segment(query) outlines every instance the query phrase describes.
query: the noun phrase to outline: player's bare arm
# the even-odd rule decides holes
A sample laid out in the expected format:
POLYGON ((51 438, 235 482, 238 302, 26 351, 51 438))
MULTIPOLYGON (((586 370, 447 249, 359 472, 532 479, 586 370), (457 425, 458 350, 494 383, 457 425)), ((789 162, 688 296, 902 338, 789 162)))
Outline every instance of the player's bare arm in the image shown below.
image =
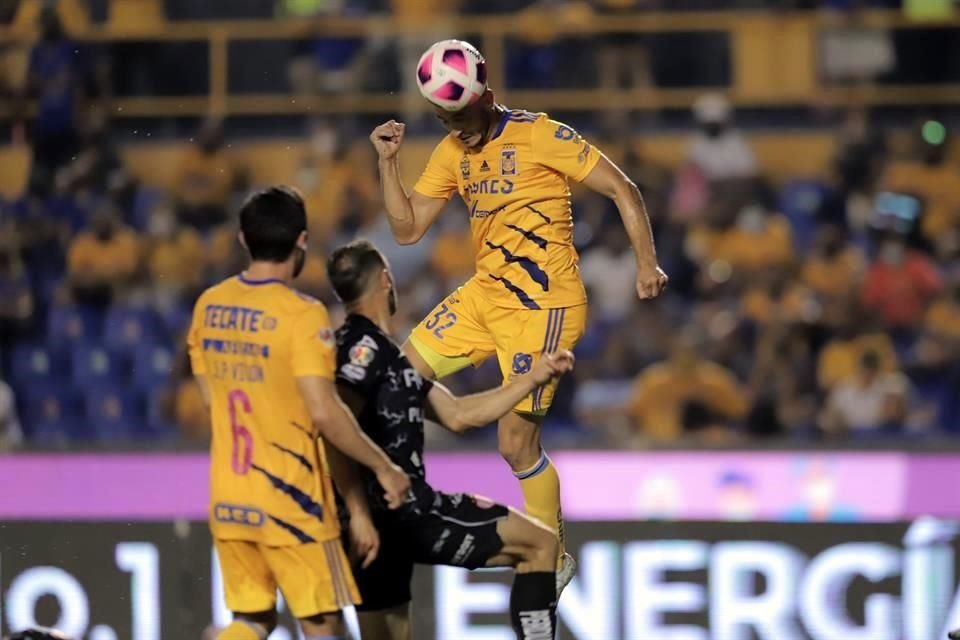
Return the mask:
POLYGON ((398 244, 405 245, 413 244, 420 240, 436 219, 447 203, 446 199, 429 197, 416 192, 408 193, 401 179, 399 171, 399 151, 404 137, 405 125, 391 120, 374 129, 370 137, 379 157, 378 163, 384 203, 392 233, 398 244))
POLYGON ((360 560, 362 568, 367 568, 378 556, 380 545, 380 538, 371 516, 366 496, 365 487, 354 463, 336 448, 331 446, 326 449, 327 456, 335 486, 342 497, 350 515, 350 546, 354 557, 360 560))
POLYGON ((396 508, 403 504, 410 488, 410 479, 360 428, 353 416, 338 395, 332 381, 316 376, 297 377, 298 387, 305 402, 317 435, 329 442, 346 456, 368 468, 374 473, 385 492, 385 498, 390 508, 396 508))
POLYGON ((635 183, 631 180, 602 153, 599 162, 583 181, 584 185, 614 201, 617 207, 637 258, 637 271, 636 288, 639 299, 649 299, 657 297, 667 285, 668 277, 658 265, 650 222, 642 195, 635 183))
POLYGON ((537 387, 545 384, 571 370, 574 365, 574 355, 568 349, 542 356, 529 373, 516 377, 507 384, 496 389, 461 397, 455 396, 441 384, 435 382, 428 398, 434 413, 442 424, 454 432, 463 432, 473 428, 482 427, 499 419, 510 412, 521 400, 534 391, 537 387))

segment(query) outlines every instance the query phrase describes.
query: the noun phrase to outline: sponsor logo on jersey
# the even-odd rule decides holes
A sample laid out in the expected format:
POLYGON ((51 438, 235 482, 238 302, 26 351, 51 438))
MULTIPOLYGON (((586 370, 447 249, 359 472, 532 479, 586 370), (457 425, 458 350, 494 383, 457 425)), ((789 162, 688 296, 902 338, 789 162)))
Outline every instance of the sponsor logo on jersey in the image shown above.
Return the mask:
POLYGON ((466 534, 462 542, 454 556, 452 561, 454 565, 462 563, 475 548, 474 542, 475 538, 472 534, 466 534))
POLYGON ((374 360, 375 355, 373 349, 363 344, 357 344, 350 349, 349 356, 351 363, 359 366, 366 367, 374 360))
POLYGON ((533 360, 531 355, 526 353, 517 353, 513 355, 512 370, 514 374, 520 375, 528 373, 532 369, 533 360))
POLYGON ((334 338, 334 332, 329 327, 325 327, 319 330, 317 337, 324 344, 330 346, 334 346, 335 341, 334 338))
POLYGON ((500 174, 503 176, 514 176, 517 174, 516 149, 504 149, 501 151, 500 166, 500 174))
POLYGON ((578 134, 571 128, 565 125, 560 125, 555 132, 554 137, 561 140, 565 141, 578 140, 579 138, 578 134))
POLYGON ((218 522, 225 523, 230 523, 248 526, 261 527, 264 523, 265 518, 263 512, 255 508, 242 505, 236 505, 224 503, 216 503, 214 506, 214 517, 218 522))
POLYGON ((543 610, 521 611, 519 615, 520 616, 523 640, 550 640, 554 637, 552 621, 551 622, 549 610, 543 610))
POLYGON ((460 164, 460 168, 462 176, 464 180, 468 180, 470 176, 470 161, 466 154, 462 158, 460 164))
POLYGON ((483 160, 479 170, 482 172, 488 172, 490 171, 490 167, 487 161, 483 160))

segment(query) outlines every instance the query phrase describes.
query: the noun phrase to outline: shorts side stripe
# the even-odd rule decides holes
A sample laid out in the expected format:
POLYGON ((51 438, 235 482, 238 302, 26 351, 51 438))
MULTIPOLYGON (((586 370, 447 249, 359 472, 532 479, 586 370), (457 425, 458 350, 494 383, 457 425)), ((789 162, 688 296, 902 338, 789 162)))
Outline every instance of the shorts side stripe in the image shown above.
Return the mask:
POLYGON ((343 608, 344 604, 344 596, 339 573, 340 570, 337 562, 336 564, 330 547, 331 541, 327 541, 323 543, 324 549, 327 559, 328 566, 334 586, 337 609, 343 608))
MULTIPOLYGON (((555 322, 557 318, 557 309, 548 309, 548 318, 542 350, 542 353, 546 353, 551 340, 551 335, 553 331, 555 322)), ((534 411, 540 411, 540 399, 542 394, 543 386, 539 386, 534 392, 532 400, 532 407, 534 411)))
POLYGON ((507 515, 499 516, 488 520, 475 522, 469 522, 457 519, 443 514, 435 510, 431 510, 430 513, 442 520, 461 526, 469 528, 474 528, 491 524, 498 522, 508 517, 507 515))

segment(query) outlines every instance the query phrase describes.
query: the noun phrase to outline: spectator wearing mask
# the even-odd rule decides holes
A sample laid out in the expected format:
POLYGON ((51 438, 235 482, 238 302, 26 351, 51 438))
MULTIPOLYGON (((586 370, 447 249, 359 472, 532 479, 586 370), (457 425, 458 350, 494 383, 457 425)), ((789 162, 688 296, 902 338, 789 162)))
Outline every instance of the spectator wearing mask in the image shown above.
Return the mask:
POLYGON ((686 331, 676 338, 668 360, 648 367, 636 379, 625 411, 633 420, 637 431, 654 440, 667 442, 683 436, 686 422, 689 426, 699 428, 720 422, 728 426, 744 417, 748 408, 747 398, 744 390, 732 372, 720 365, 699 357, 696 340, 686 331))
POLYGON ((687 239, 689 252, 700 265, 709 267, 713 263, 721 261, 730 266, 735 274, 740 273, 747 276, 766 273, 788 265, 794 258, 791 230, 788 222, 781 215, 768 212, 764 206, 758 203, 753 203, 741 208, 732 227, 719 229, 703 226, 692 230, 687 239))
POLYGON ((198 135, 197 143, 189 148, 181 161, 177 185, 177 193, 180 199, 178 212, 181 222, 204 232, 224 223, 228 218, 228 209, 232 192, 238 177, 235 165, 223 147, 223 130, 220 122, 212 120, 206 123, 198 135))
POLYGON ((877 315, 889 330, 914 329, 923 319, 928 305, 939 293, 942 288, 942 278, 934 262, 922 252, 908 248, 901 236, 889 235, 881 243, 876 260, 870 265, 861 293, 861 301, 866 311, 877 315))
POLYGON ((877 354, 882 372, 893 372, 898 370, 899 364, 893 342, 887 333, 873 328, 854 312, 847 315, 847 321, 844 325, 838 326, 832 339, 821 349, 817 364, 817 381, 821 390, 828 391, 841 382, 855 375, 865 354, 869 352, 877 354))
POLYGON ((178 225, 174 211, 170 206, 164 204, 154 210, 149 225, 151 240, 147 265, 152 289, 161 308, 170 308, 200 288, 203 283, 205 255, 201 237, 193 228, 178 225))
POLYGON ((753 151, 743 134, 733 126, 730 102, 720 94, 705 94, 694 103, 693 112, 698 128, 689 141, 687 152, 687 161, 696 166, 706 179, 712 182, 753 178, 758 174, 757 166, 753 151))
POLYGON ((103 208, 94 215, 90 229, 80 232, 70 245, 67 258, 67 267, 69 284, 75 300, 80 303, 100 307, 107 307, 116 293, 132 281, 140 266, 141 254, 140 241, 133 229, 120 222, 112 211, 103 208))
POLYGON ((829 435, 873 435, 898 430, 906 416, 908 384, 906 377, 898 372, 882 372, 880 354, 869 350, 861 357, 857 373, 841 382, 830 392, 821 420, 821 429, 829 435))

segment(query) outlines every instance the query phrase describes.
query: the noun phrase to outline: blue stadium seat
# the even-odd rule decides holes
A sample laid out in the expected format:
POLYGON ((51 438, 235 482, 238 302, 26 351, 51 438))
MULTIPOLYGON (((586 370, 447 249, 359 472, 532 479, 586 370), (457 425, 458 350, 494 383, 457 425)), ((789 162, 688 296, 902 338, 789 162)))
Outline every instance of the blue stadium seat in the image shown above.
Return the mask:
POLYGON ((179 339, 188 330, 192 317, 192 310, 188 307, 176 308, 160 312, 160 317, 163 329, 168 337, 172 339, 179 339))
POLYGON ((145 393, 163 385, 169 380, 172 368, 174 353, 168 344, 159 343, 144 343, 137 346, 133 353, 132 367, 133 379, 137 387, 145 393))
POLYGON ((104 344, 111 348, 121 350, 130 350, 141 344, 152 341, 158 335, 159 323, 157 316, 151 309, 138 307, 122 306, 114 306, 108 311, 104 325, 104 344))
POLYGON ((123 355, 97 344, 81 344, 75 346, 72 351, 72 379, 77 386, 84 389, 90 388, 91 386, 118 381, 129 374, 129 367, 123 355))
POLYGON ((18 344, 13 349, 11 357, 12 368, 10 377, 19 384, 27 383, 52 382, 68 378, 70 374, 70 359, 68 350, 54 346, 35 344, 18 344))
POLYGON ((90 388, 85 397, 86 417, 90 422, 98 440, 104 441, 133 439, 143 437, 146 425, 145 407, 142 395, 137 391, 121 384, 104 384, 90 388))
POLYGON ((102 324, 102 317, 99 311, 85 307, 53 305, 50 309, 48 319, 48 340, 51 344, 62 345, 70 345, 82 341, 98 338, 102 324))
POLYGON ((151 215, 154 208, 163 200, 163 193, 156 189, 143 186, 139 186, 134 196, 131 213, 128 221, 133 227, 139 231, 146 231, 148 227, 151 215))
POLYGON ((92 434, 89 428, 89 423, 84 419, 83 404, 80 393, 70 386, 58 383, 38 382, 23 390, 21 397, 23 422, 28 439, 32 441, 48 442, 65 439, 80 441, 90 439, 92 434))

